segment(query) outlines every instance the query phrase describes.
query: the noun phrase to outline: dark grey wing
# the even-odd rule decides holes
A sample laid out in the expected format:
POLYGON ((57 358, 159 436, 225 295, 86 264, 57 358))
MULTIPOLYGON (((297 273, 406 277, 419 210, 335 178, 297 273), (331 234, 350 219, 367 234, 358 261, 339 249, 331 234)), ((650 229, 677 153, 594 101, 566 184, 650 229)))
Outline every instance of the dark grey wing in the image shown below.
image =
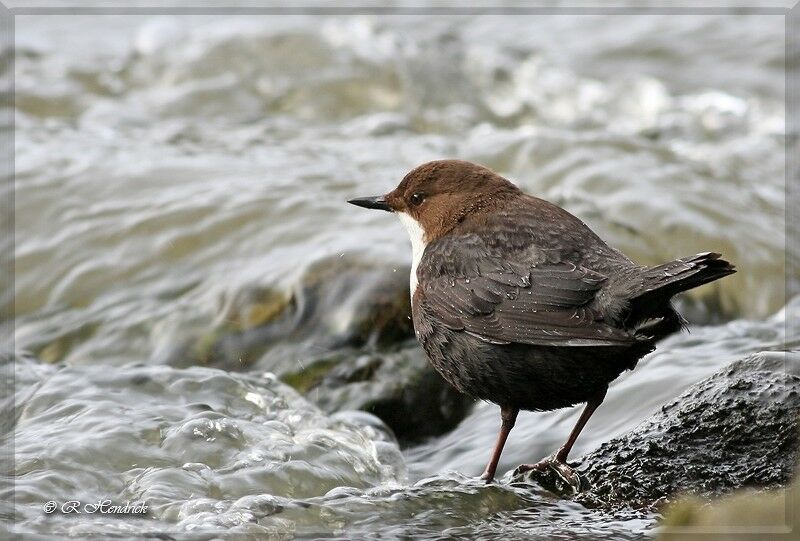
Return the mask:
POLYGON ((634 335, 605 321, 601 312, 593 301, 608 279, 604 275, 570 263, 531 264, 505 261, 495 257, 482 255, 467 243, 462 244, 465 248, 460 254, 454 251, 451 240, 450 246, 432 244, 426 250, 419 270, 424 308, 429 315, 451 330, 467 332, 491 343, 517 343, 547 346, 619 346, 640 341, 634 335))

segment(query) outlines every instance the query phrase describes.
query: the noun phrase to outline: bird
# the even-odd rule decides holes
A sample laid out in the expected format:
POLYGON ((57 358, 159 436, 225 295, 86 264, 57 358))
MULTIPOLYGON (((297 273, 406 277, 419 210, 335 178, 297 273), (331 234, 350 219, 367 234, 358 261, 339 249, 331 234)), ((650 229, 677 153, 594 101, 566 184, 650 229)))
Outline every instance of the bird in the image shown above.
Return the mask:
POLYGON ((718 252, 701 253, 654 266, 640 265, 605 242, 580 219, 551 202, 525 193, 510 181, 486 167, 466 161, 450 159, 427 162, 408 172, 395 189, 383 195, 350 199, 349 204, 396 213, 409 234, 412 250, 410 285, 412 318, 415 334, 431 364, 449 384, 470 397, 500 406, 500 430, 481 479, 492 483, 504 447, 520 411, 548 411, 586 404, 565 443, 553 454, 537 463, 520 465, 514 473, 551 469, 577 491, 581 485, 580 477, 567 462, 569 453, 587 422, 605 398, 609 384, 654 349, 657 341, 687 325, 670 301, 677 294, 737 272, 718 252))

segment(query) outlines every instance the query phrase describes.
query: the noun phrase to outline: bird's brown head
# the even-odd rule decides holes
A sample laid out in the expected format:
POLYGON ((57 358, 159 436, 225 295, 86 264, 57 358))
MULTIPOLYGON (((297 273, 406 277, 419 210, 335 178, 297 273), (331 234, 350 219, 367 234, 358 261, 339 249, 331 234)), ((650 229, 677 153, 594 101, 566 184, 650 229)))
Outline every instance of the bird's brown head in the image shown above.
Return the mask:
POLYGON ((363 207, 396 212, 408 230, 414 244, 416 236, 421 237, 420 242, 424 245, 448 233, 468 216, 493 210, 509 196, 519 194, 520 190, 510 182, 487 168, 470 162, 458 160, 439 160, 423 164, 410 171, 394 190, 382 196, 353 199, 349 203, 363 207))

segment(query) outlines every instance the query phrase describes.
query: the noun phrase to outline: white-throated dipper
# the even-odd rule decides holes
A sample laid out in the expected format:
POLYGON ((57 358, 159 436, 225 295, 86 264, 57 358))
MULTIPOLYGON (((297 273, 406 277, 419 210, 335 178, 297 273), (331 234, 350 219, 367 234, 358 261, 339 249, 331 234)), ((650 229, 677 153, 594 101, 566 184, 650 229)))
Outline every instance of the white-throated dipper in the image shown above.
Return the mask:
POLYGON ((519 466, 518 471, 551 467, 578 491, 581 481, 565 462, 580 431, 605 397, 609 383, 655 348, 655 342, 680 328, 684 322, 669 301, 676 294, 734 273, 736 269, 716 253, 703 253, 655 266, 641 266, 604 242, 578 218, 552 203, 526 194, 509 181, 483 166, 456 159, 428 162, 410 171, 394 190, 383 196, 352 199, 349 204, 396 213, 410 234, 413 252, 410 282, 414 330, 432 365, 449 383, 465 394, 498 404, 501 409, 501 430, 482 479, 493 480, 502 449, 520 410, 544 411, 587 403, 565 444, 552 456, 536 464, 519 466))

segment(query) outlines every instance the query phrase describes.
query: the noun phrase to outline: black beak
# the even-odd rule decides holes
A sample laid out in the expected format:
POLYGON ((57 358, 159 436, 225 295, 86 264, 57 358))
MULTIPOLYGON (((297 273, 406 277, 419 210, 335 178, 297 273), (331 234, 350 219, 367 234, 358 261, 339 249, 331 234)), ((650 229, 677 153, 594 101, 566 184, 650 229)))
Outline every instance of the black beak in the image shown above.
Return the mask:
POLYGON ((393 212, 393 209, 388 204, 383 196, 371 197, 357 198, 349 200, 348 203, 361 207, 369 209, 375 209, 393 212))

